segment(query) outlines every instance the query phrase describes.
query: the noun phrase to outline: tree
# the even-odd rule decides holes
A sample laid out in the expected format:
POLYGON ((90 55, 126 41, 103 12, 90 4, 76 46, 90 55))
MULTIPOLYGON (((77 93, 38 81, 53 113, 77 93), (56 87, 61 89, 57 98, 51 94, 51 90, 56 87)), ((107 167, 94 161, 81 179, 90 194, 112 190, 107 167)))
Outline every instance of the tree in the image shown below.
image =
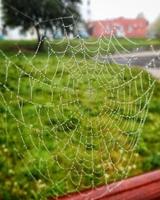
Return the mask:
POLYGON ((138 13, 137 18, 138 19, 145 19, 145 16, 143 12, 139 12, 141 13, 138 13))
POLYGON ((156 36, 154 37, 160 38, 160 16, 158 16, 156 20, 151 24, 149 28, 149 32, 151 36, 156 36))
MULTIPOLYGON (((71 15, 77 18, 78 19, 80 19, 80 15, 78 10, 78 4, 81 3, 81 0, 2 0, 3 18, 5 25, 9 26, 10 27, 15 27, 20 26, 22 30, 22 31, 26 31, 33 27, 34 27, 37 34, 37 37, 38 43, 41 43, 41 47, 43 46, 43 42, 46 35, 48 29, 49 30, 54 31, 54 25, 56 24, 57 27, 57 21, 53 19, 62 18, 66 18, 63 22, 66 26, 72 23, 73 23, 73 19, 70 17, 71 15), (43 29, 43 34, 42 32, 43 29)), ((62 30, 62 22, 59 21, 58 25, 62 30)), ((68 29, 67 31, 72 31, 68 29)))

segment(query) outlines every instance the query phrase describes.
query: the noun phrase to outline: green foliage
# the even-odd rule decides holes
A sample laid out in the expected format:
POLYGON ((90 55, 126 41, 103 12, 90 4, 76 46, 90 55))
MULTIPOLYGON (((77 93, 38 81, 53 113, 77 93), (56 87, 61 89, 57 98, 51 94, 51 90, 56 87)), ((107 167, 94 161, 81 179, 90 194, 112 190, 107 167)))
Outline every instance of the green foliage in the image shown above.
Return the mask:
POLYGON ((156 153, 152 154, 154 155, 150 154, 152 155, 143 160, 142 165, 143 169, 149 171, 157 169, 160 169, 160 152, 156 153))

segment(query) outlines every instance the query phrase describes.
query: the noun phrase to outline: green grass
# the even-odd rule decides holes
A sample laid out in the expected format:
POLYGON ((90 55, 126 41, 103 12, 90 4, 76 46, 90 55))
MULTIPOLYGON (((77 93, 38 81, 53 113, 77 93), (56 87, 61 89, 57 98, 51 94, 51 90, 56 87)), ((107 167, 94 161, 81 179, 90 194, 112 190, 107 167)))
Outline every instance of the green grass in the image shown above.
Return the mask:
MULTIPOLYGON (((154 79, 149 77, 147 73, 137 68, 129 69, 113 65, 111 66, 98 63, 89 59, 84 60, 80 50, 78 48, 79 43, 75 40, 70 42, 75 46, 74 51, 77 55, 76 60, 79 64, 75 63, 74 57, 69 57, 74 53, 69 49, 64 57, 57 57, 52 54, 48 62, 47 52, 42 52, 32 59, 33 47, 34 41, 16 41, 17 45, 26 53, 17 56, 13 56, 17 50, 11 41, 4 41, 0 43, 0 48, 4 51, 0 53, 0 127, 0 184, 0 199, 45 199, 49 196, 53 196, 62 195, 72 191, 82 190, 86 188, 103 184, 106 182, 112 182, 123 178, 155 169, 160 168, 160 131, 159 122, 160 118, 159 99, 160 82, 156 82, 152 99, 149 105, 149 111, 143 128, 140 137, 136 130, 141 130, 145 116, 145 110, 136 115, 141 106, 142 111, 146 101, 146 96, 142 96, 148 88, 150 89, 147 94, 151 95, 153 87, 152 86, 154 79), (118 104, 118 101, 133 101, 141 96, 140 101, 138 101, 134 104, 134 108, 126 104, 118 104), (137 141, 137 138, 139 143, 131 158, 131 150, 137 141), (110 158, 116 168, 109 162, 110 158), (130 81, 131 77, 135 77, 135 80, 130 81), (126 86, 119 87, 122 83, 126 86), (120 163, 118 158, 122 158, 120 163)), ((66 45, 66 42, 60 45, 52 44, 54 51, 63 51, 66 45)), ((118 40, 126 49, 134 49, 135 45, 128 44, 126 40, 118 40)), ((134 41, 148 48, 152 41, 140 40, 134 41)), ((89 52, 97 48, 97 44, 89 47, 89 52)), ((159 46, 159 41, 153 41, 155 46, 159 46)), ((122 50, 117 43, 117 41, 113 41, 114 44, 122 50)), ((115 48, 111 48, 109 52, 114 52, 115 48)), ((90 56, 94 55, 90 52, 90 56)), ((105 43, 103 46, 106 49, 105 43)))

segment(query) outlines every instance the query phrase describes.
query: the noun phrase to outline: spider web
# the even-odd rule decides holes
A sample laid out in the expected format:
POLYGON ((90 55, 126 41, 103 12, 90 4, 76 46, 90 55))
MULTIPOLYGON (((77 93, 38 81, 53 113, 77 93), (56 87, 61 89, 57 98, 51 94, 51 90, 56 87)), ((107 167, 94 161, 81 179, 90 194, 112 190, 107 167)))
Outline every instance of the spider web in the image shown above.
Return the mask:
MULTIPOLYGON (((40 55, 39 50, 39 45, 34 55, 29 56, 20 50, 15 56, 8 56, 4 51, 0 51, 2 63, 0 72, 1 76, 0 84, 1 88, 0 95, 0 101, 4 108, 6 113, 2 116, 5 120, 5 129, 8 140, 11 136, 15 153, 20 161, 17 165, 21 173, 40 183, 42 191, 50 187, 51 193, 55 196, 76 191, 78 192, 87 188, 94 188, 99 185, 106 184, 106 190, 112 190, 119 185, 117 184, 111 189, 107 184, 114 181, 124 179, 130 172, 136 168, 134 161, 137 156, 136 150, 142 129, 147 115, 148 107, 153 91, 155 81, 151 77, 145 70, 133 70, 129 63, 126 65, 119 65, 113 60, 112 65, 108 59, 101 59, 105 55, 110 55, 113 51, 118 54, 123 51, 129 53, 130 51, 121 44, 114 34, 111 34, 110 38, 101 37, 95 40, 90 39, 86 40, 80 37, 77 30, 77 35, 71 38, 65 29, 71 28, 75 28, 74 18, 72 16, 73 24, 65 26, 65 18, 53 19, 62 24, 65 33, 63 39, 54 39, 53 41, 45 38, 45 42, 47 47, 47 56, 40 55), (16 135, 11 134, 15 131, 16 135)), ((136 50, 138 44, 124 37, 124 39, 127 43, 134 45, 136 50)))

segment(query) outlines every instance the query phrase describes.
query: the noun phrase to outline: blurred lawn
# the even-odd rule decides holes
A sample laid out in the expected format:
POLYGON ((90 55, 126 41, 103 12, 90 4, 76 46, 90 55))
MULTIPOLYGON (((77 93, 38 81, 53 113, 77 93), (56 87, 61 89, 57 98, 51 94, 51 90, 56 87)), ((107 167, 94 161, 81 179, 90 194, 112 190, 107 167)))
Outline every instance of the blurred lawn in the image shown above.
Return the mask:
MULTIPOLYGON (((115 86, 123 84, 131 79, 131 75, 136 78, 131 85, 131 94, 126 93, 125 99, 135 100, 140 93, 137 94, 134 84, 136 83, 138 90, 141 86, 141 76, 144 84, 144 91, 150 88, 154 78, 150 80, 146 72, 136 68, 132 69, 123 68, 123 78, 121 77, 122 73, 122 68, 115 65, 110 66, 98 63, 95 68, 95 62, 89 59, 83 60, 84 55, 80 49, 78 42, 76 40, 72 42, 73 49, 68 48, 65 55, 58 58, 53 55, 48 57, 47 49, 32 58, 35 41, 14 41, 14 46, 12 41, 4 41, 0 42, 0 48, 2 51, 0 54, 0 114, 0 184, 0 199, 44 199, 48 196, 53 196, 65 194, 69 191, 75 191, 90 187, 92 182, 98 185, 104 184, 106 180, 102 168, 106 168, 106 175, 110 175, 106 182, 111 182, 123 178, 125 173, 129 170, 129 176, 160 168, 160 108, 159 104, 160 98, 160 82, 156 81, 153 97, 150 103, 148 115, 141 136, 127 134, 130 136, 123 135, 115 125, 119 123, 125 133, 130 133, 135 131, 139 128, 139 124, 145 113, 142 113, 132 120, 124 117, 128 115, 128 107, 122 106, 117 111, 117 105, 113 104, 113 100, 123 100, 122 95, 124 91, 128 91, 129 87, 120 88, 112 90, 115 86), (134 145, 139 137, 139 144, 135 153, 133 153, 134 164, 127 162, 131 159, 130 146, 130 141, 134 141, 134 145), (122 153, 113 139, 115 138, 127 151, 122 153), (117 169, 116 170, 107 162, 109 154, 117 169), (20 48, 25 54, 14 56, 20 48), (104 139, 109 152, 104 148, 102 148, 104 139), (71 56, 74 52, 77 56, 76 61, 71 56), (121 154, 123 161, 117 162, 121 154), (92 163, 94 156, 94 173, 92 163), (66 180, 61 181, 66 175, 66 180), (126 144, 122 143, 127 139, 126 144), (110 131, 113 137, 109 135, 110 131), (67 176, 68 170, 70 176, 67 176), (118 118, 122 118, 120 122, 118 118), (79 185, 78 189, 75 185, 79 185)), ((119 41, 125 49, 133 49, 143 46, 148 49, 150 44, 154 44, 155 48, 159 47, 160 42, 157 40, 134 40, 138 45, 132 44, 123 39, 114 41, 110 47, 108 53, 125 50, 119 45, 119 41)), ((88 44, 85 52, 88 52, 88 57, 94 55, 98 45, 95 40, 87 40, 88 44)), ((61 44, 51 44, 54 52, 63 52, 68 43, 65 41, 61 44)), ((106 43, 104 42, 100 50, 102 54, 106 53, 106 43)), ((135 103, 135 109, 131 115, 136 114, 140 105, 135 103)), ((141 105, 146 101, 145 97, 141 97, 141 105)))
MULTIPOLYGON (((112 40, 111 40, 107 38, 103 38, 103 40, 99 40, 95 39, 91 38, 93 39, 86 39, 84 40, 84 44, 85 45, 81 46, 89 56, 91 56, 95 55, 95 51, 99 48, 100 53, 106 55, 106 50, 108 50, 108 53, 115 53, 119 51, 123 51, 135 49, 139 48, 142 49, 151 50, 151 45, 156 49, 160 47, 160 40, 158 39, 141 39, 143 38, 138 39, 134 39, 134 38, 130 40, 121 38, 117 39, 118 38, 112 38, 112 40)), ((0 42, 0 49, 8 54, 12 54, 16 52, 20 49, 24 52, 27 53, 35 51, 37 45, 37 41, 31 40, 33 41, 28 41, 24 40, 18 41, 14 40, 14 41, 3 40, 1 41, 0 42)), ((54 41, 49 43, 50 47, 51 45, 53 50, 58 51, 63 51, 67 48, 69 43, 74 48, 68 48, 67 52, 66 50, 66 55, 70 55, 69 56, 73 54, 73 52, 77 54, 75 55, 81 57, 83 56, 82 50, 80 50, 80 44, 78 39, 70 40, 58 40, 56 39, 54 43, 54 41)), ((46 46, 45 51, 47 51, 47 47, 46 46)))

